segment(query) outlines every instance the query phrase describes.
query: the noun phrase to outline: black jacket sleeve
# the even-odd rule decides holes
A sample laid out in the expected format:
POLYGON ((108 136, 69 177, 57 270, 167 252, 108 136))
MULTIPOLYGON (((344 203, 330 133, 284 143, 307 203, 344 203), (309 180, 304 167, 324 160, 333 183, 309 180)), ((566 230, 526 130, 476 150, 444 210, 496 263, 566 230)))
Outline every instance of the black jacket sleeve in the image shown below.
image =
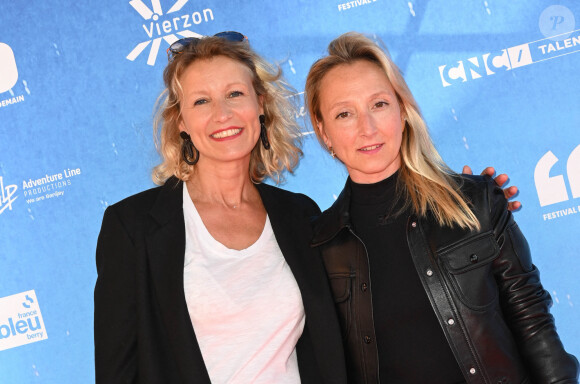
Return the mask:
POLYGON ((115 383, 133 383, 137 380, 136 335, 135 257, 135 247, 114 206, 110 206, 105 212, 101 229, 98 239, 96 255, 96 262, 98 275, 94 295, 95 306, 94 319, 95 366, 96 383, 110 384, 115 383))
POLYGON ((578 383, 578 360, 566 352, 557 333, 553 317, 549 312, 552 302, 550 295, 542 286, 538 269, 533 265, 528 244, 512 215, 507 209, 507 203, 502 190, 490 182, 488 186, 488 195, 495 236, 501 248, 501 253, 494 271, 500 293, 501 307, 507 323, 516 341, 518 348, 533 382, 539 384, 557 383, 562 384, 578 383))

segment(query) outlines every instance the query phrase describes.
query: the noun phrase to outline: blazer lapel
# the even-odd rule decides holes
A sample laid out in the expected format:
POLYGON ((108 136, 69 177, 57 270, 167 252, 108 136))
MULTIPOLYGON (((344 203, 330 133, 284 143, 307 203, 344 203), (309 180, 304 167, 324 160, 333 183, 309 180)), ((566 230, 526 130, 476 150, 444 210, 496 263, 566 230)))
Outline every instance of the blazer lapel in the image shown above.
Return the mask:
POLYGON ((182 205, 183 201, 183 184, 175 178, 170 178, 162 188, 158 198, 150 212, 152 219, 146 243, 151 276, 158 304, 169 342, 172 346, 177 365, 184 382, 210 383, 210 381, 188 312, 183 285, 185 243, 185 225, 182 205))
POLYGON ((304 237, 304 232, 310 232, 309 228, 303 228, 309 224, 306 219, 297 216, 297 212, 293 211, 292 206, 284 206, 286 202, 282 200, 277 190, 273 187, 263 184, 259 184, 258 189, 267 212, 278 244, 287 263, 291 269, 295 278, 299 284, 301 291, 303 288, 303 283, 307 283, 305 273, 308 270, 309 264, 308 256, 310 255, 308 244, 309 237, 304 237))
POLYGON ((267 212, 278 244, 298 284, 301 294, 306 315, 305 329, 304 334, 309 337, 322 377, 346 377, 342 342, 340 334, 340 330, 329 285, 324 267, 318 249, 310 248, 310 240, 312 236, 312 230, 309 219, 302 210, 297 210, 296 202, 288 198, 287 193, 269 185, 259 184, 258 189, 267 212))

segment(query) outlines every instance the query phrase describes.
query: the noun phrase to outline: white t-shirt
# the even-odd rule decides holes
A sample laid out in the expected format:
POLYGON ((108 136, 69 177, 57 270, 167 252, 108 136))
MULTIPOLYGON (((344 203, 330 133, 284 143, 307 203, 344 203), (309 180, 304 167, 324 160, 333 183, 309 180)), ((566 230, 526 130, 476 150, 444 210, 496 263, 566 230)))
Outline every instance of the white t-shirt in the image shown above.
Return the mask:
POLYGON ((186 245, 184 271, 185 295, 189 313, 208 373, 212 383, 265 383, 300 383, 295 346, 304 329, 305 317, 300 290, 278 246, 268 216, 263 232, 256 242, 244 250, 232 250, 215 240, 207 230, 190 198, 184 182, 183 200, 186 234, 186 245))

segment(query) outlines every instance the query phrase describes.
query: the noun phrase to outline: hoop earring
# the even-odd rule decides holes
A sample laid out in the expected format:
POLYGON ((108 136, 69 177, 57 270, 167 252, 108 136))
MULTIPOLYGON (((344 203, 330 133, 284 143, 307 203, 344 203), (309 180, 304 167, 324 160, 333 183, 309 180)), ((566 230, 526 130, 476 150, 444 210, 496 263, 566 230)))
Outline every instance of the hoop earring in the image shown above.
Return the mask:
POLYGON ((200 155, 199 151, 197 149, 194 145, 189 134, 185 131, 181 131, 180 136, 183 140, 182 146, 181 150, 183 159, 188 165, 194 165, 198 162, 200 155))
POLYGON ((265 124, 265 115, 261 114, 260 116, 259 114, 260 128, 260 138, 263 145, 266 150, 270 150, 270 144, 268 139, 267 132, 265 124))
POLYGON ((334 160, 336 158, 336 154, 331 146, 330 148, 329 146, 330 154, 334 160))

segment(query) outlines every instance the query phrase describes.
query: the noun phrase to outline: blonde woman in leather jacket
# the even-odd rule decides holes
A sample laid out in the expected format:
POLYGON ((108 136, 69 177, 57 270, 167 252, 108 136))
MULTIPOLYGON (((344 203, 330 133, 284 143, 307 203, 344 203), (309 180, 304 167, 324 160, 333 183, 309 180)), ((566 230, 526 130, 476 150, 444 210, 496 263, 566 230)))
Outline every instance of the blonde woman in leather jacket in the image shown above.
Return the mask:
POLYGON ((349 383, 578 383, 578 360, 564 350, 549 310, 551 298, 540 282, 538 270, 532 263, 528 244, 509 211, 504 194, 488 177, 456 175, 445 165, 433 145, 417 104, 396 65, 374 42, 357 33, 346 33, 329 44, 329 55, 312 65, 306 84, 306 98, 313 126, 321 144, 347 167, 349 177, 342 192, 332 207, 315 220, 312 246, 320 248, 330 281, 345 342, 349 383))

